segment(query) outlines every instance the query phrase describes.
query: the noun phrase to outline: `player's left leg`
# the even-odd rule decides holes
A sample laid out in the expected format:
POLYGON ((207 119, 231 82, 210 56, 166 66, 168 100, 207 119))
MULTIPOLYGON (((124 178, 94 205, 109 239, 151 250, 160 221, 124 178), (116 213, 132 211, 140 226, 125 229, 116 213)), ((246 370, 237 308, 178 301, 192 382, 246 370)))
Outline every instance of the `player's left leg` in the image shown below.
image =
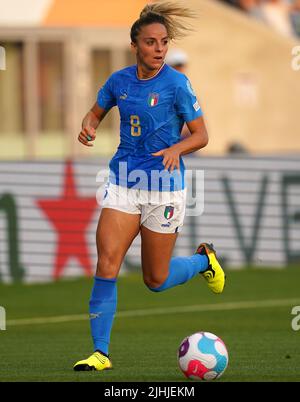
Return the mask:
POLYGON ((153 231, 142 225, 140 229, 141 239, 141 247, 142 267, 144 283, 152 290, 159 288, 167 279, 169 275, 169 265, 171 258, 178 234, 179 233, 158 233, 153 231))
POLYGON ((141 214, 141 230, 140 230, 142 242, 142 265, 144 280, 149 289, 156 292, 165 290, 184 283, 201 272, 205 271, 208 267, 208 256, 198 253, 188 257, 172 257, 173 251, 178 234, 182 228, 185 214, 186 194, 186 189, 175 191, 174 192, 140 191, 140 201, 142 205, 141 214))
MULTIPOLYGON (((185 204, 186 192, 183 190, 169 193, 160 193, 154 192, 150 193, 151 201, 143 203, 141 219, 142 257, 142 266, 145 284, 153 291, 162 291, 186 282, 198 274, 201 273, 207 282, 209 288, 215 293, 222 293, 225 283, 225 274, 216 257, 215 251, 208 243, 201 243, 196 251, 194 255, 185 257, 172 257, 173 249, 179 232, 183 225, 185 210, 185 204)), ((141 200, 149 200, 149 193, 141 193, 141 200)))
POLYGON ((196 253, 194 255, 186 257, 175 257, 171 258, 177 237, 179 233, 161 233, 153 231, 141 224, 142 254, 142 265, 144 281, 150 290, 158 292, 165 290, 186 282, 201 272, 204 272, 208 267, 208 259, 206 255, 196 253))
POLYGON ((216 253, 212 246, 206 243, 201 243, 194 255, 185 257, 171 257, 178 233, 160 233, 151 230, 142 225, 141 227, 142 249, 142 266, 144 281, 150 290, 157 292, 163 291, 188 281, 198 274, 201 274, 207 282, 208 287, 215 293, 222 293, 225 285, 225 274, 216 257, 216 253))

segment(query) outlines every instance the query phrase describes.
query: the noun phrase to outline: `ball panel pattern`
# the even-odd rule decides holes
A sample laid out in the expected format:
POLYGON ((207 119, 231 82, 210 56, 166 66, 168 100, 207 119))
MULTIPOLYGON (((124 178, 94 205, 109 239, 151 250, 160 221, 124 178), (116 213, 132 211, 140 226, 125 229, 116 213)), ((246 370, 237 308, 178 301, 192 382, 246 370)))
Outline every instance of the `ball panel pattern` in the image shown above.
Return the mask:
POLYGON ((185 338, 180 345, 178 352, 178 360, 179 366, 185 376, 191 379, 210 381, 219 378, 225 370, 228 364, 228 354, 226 346, 222 340, 214 334, 207 332, 197 332, 185 338))

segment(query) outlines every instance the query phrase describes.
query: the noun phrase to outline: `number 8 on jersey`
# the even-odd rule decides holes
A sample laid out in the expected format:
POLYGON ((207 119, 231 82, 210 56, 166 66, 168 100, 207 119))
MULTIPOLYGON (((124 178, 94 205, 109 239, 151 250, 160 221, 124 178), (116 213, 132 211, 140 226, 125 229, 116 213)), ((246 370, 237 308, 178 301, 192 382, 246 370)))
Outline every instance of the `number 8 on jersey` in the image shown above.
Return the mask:
POLYGON ((141 134, 141 129, 139 116, 135 115, 131 115, 130 117, 131 131, 131 135, 134 136, 140 136, 141 134))

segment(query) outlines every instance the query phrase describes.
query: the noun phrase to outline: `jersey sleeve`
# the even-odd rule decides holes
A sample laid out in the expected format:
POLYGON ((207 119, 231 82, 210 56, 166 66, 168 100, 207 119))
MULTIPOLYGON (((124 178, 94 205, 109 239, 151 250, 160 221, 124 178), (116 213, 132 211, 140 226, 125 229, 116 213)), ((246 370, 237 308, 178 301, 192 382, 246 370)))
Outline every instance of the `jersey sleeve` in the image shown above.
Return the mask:
POLYGON ((97 98, 97 102, 98 106, 108 111, 109 110, 118 103, 116 103, 116 98, 114 94, 113 87, 113 76, 111 76, 106 82, 103 87, 101 87, 98 93, 97 98))
POLYGON ((199 104, 197 98, 187 77, 184 76, 180 81, 179 85, 177 89, 175 105, 177 112, 182 118, 186 122, 192 121, 199 117, 203 116, 203 113, 199 104))

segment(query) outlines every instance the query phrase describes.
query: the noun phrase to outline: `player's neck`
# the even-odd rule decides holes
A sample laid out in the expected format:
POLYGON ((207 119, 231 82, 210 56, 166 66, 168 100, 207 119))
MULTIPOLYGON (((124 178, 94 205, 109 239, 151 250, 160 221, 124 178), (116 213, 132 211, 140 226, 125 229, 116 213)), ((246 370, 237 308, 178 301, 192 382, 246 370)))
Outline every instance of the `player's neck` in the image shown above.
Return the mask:
POLYGON ((145 80, 153 78, 157 75, 159 74, 165 63, 163 63, 159 69, 155 70, 149 70, 145 67, 141 65, 137 65, 137 69, 136 74, 137 74, 137 78, 141 80, 145 80))

